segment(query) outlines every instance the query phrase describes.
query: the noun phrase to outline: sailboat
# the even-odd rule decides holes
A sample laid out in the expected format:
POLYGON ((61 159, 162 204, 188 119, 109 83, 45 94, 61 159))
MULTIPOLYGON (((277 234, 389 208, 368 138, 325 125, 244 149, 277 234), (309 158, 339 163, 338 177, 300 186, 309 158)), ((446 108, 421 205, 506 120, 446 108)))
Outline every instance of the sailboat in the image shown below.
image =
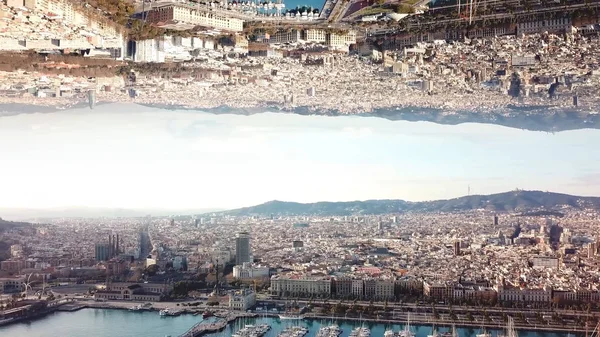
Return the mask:
POLYGON ((496 336, 498 337, 518 337, 518 335, 514 326, 514 321, 512 317, 510 316, 509 315, 508 319, 506 335, 502 335, 500 334, 496 336))
POLYGON ((436 328, 434 324, 432 327, 432 333, 426 337, 439 337, 442 336, 438 333, 436 328))
POLYGON ((288 304, 286 301, 285 308, 286 309, 284 313, 279 315, 279 318, 282 320, 301 320, 305 318, 303 315, 295 313, 289 310, 288 304))
POLYGON ((404 330, 400 332, 398 336, 401 337, 415 337, 415 333, 411 332, 410 329, 410 313, 408 314, 407 323, 404 330))
POLYGON ((492 337, 492 335, 488 332, 486 331, 485 327, 482 327, 482 332, 478 334, 476 334, 476 337, 492 337))

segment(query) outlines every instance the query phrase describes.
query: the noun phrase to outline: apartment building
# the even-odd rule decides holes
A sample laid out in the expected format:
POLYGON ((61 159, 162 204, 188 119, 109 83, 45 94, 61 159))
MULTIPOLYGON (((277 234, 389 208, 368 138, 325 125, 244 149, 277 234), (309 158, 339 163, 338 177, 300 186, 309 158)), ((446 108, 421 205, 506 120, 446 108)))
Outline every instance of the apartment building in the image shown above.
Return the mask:
POLYGON ((380 300, 389 300, 394 299, 395 295, 395 286, 393 281, 383 280, 377 280, 375 284, 375 291, 373 299, 380 300))
POLYGON ((453 295, 454 288, 452 284, 448 284, 443 282, 434 282, 430 283, 425 281, 423 284, 423 292, 425 296, 431 297, 437 300, 444 300, 451 299, 453 295))
POLYGON ((347 277, 342 277, 334 279, 335 285, 335 296, 338 298, 342 298, 349 297, 352 293, 352 286, 353 280, 347 277))
POLYGON ((496 300, 497 296, 497 293, 495 289, 488 287, 476 286, 464 286, 458 283, 453 290, 453 299, 455 300, 484 301, 488 302, 496 300))
POLYGON ((319 297, 331 296, 332 280, 329 276, 309 276, 291 275, 287 276, 283 275, 276 275, 271 278, 271 288, 270 290, 272 294, 282 296, 304 296, 308 297, 312 296, 319 297))
POLYGON ((326 38, 326 45, 334 48, 338 48, 347 47, 353 44, 356 44, 356 31, 349 31, 345 33, 338 33, 330 32, 332 33, 327 33, 326 38))
POLYGON ((179 4, 169 4, 154 8, 147 12, 147 21, 158 25, 166 23, 178 23, 197 26, 201 26, 211 28, 239 32, 243 31, 243 20, 237 18, 227 17, 226 15, 203 8, 195 8, 187 5, 179 4))
POLYGON ((361 279, 353 279, 352 282, 352 295, 356 298, 363 298, 364 296, 364 281, 361 279))
POLYGON ((303 39, 307 42, 325 43, 327 34, 326 34, 325 30, 321 29, 305 29, 303 33, 303 39))
POLYGON ((158 41, 154 39, 149 39, 151 40, 136 41, 132 44, 134 45, 133 52, 133 58, 134 62, 155 62, 159 63, 161 62, 165 62, 165 52, 160 50, 158 41))
POLYGON ((533 21, 521 22, 517 24, 517 35, 526 34, 533 34, 546 32, 553 33, 563 33, 572 30, 572 21, 570 17, 563 17, 559 18, 533 21))
POLYGON ((294 29, 292 29, 288 31, 280 31, 274 34, 269 36, 269 43, 274 44, 278 44, 293 43, 298 42, 302 39, 302 35, 300 30, 294 29))
POLYGON ((532 263, 533 267, 544 268, 552 268, 557 269, 559 266, 559 259, 556 257, 552 257, 538 256, 532 258, 532 263))
POLYGON ((19 292, 24 290, 24 287, 25 277, 13 277, 9 278, 0 278, 0 293, 10 293, 19 292))
POLYGON ((522 292, 523 297, 523 301, 527 303, 550 303, 552 299, 552 292, 551 288, 544 287, 542 288, 531 288, 523 289, 522 292))
POLYGON ((17 273, 21 271, 22 269, 27 268, 27 264, 26 261, 22 260, 8 260, 0 262, 0 270, 12 273, 17 273))

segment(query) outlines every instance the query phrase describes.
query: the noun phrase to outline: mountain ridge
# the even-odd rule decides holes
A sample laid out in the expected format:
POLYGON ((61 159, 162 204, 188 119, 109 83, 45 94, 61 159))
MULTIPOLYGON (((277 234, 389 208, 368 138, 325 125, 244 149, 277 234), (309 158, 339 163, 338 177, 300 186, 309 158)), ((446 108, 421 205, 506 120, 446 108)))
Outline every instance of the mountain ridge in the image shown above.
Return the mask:
POLYGON ((277 215, 300 216, 317 215, 326 216, 361 215, 374 215, 394 213, 417 212, 427 213, 438 212, 452 212, 482 209, 498 212, 525 212, 538 210, 551 211, 558 211, 565 208, 580 209, 590 209, 600 210, 600 197, 594 197, 576 196, 562 193, 535 191, 516 190, 501 193, 486 195, 471 195, 450 199, 414 202, 397 199, 378 199, 336 202, 325 201, 310 203, 304 203, 273 200, 257 205, 220 212, 216 214, 238 216, 258 216, 277 215))

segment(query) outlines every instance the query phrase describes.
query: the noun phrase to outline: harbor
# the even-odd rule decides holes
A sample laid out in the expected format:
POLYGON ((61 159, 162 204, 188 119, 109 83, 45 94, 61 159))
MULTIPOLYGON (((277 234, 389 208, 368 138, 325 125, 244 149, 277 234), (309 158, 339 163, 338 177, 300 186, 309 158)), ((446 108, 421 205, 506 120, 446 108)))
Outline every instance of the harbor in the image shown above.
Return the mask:
MULTIPOLYGON (((494 337, 507 336, 506 327, 485 330, 480 327, 456 327, 454 333, 451 325, 428 325, 416 323, 407 329, 406 324, 354 320, 307 318, 299 320, 289 320, 266 316, 248 317, 210 317, 204 320, 201 315, 185 314, 160 318, 156 311, 142 310, 112 310, 87 308, 71 312, 55 312, 41 319, 12 325, 0 328, 0 332, 3 337, 32 336, 43 336, 51 328, 58 334, 66 336, 106 337, 111 336, 131 337, 142 336, 155 337, 174 336, 195 336, 228 337, 235 335, 242 337, 255 336, 250 333, 260 333, 260 329, 255 329, 251 327, 269 326, 269 330, 258 336, 271 337, 303 337, 326 336, 319 331, 328 332, 328 336, 358 336, 389 337, 393 336, 412 337, 436 336, 441 337, 494 337), (369 334, 365 333, 368 328, 369 334)), ((518 337, 583 337, 586 333, 550 332, 535 332, 517 329, 518 337)))

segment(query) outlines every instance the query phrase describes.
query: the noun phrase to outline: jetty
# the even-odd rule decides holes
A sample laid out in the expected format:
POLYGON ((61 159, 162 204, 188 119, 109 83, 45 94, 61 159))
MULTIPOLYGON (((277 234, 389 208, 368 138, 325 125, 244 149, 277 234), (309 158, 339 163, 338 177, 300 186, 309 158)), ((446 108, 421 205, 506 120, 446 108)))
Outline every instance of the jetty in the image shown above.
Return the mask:
POLYGON ((211 323, 206 323, 202 321, 198 323, 193 326, 188 330, 178 337, 196 337, 201 336, 205 334, 220 331, 226 328, 228 324, 240 318, 249 317, 256 317, 256 314, 241 312, 229 312, 224 317, 216 316, 220 318, 219 321, 211 323))

